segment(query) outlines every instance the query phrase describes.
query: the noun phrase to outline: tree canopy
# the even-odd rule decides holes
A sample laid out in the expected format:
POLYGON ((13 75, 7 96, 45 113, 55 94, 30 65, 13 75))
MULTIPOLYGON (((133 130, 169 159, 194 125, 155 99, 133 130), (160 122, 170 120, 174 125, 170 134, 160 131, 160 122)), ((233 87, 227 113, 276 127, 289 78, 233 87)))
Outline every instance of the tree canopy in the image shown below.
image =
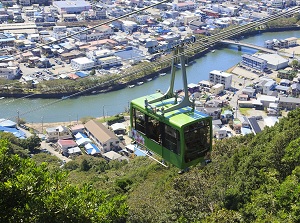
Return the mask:
POLYGON ((54 222, 58 221, 67 222, 128 222, 132 223, 149 222, 202 222, 206 223, 219 222, 300 222, 300 109, 291 112, 272 127, 266 127, 261 133, 235 137, 215 142, 212 154, 212 162, 207 165, 198 164, 182 175, 178 175, 175 167, 164 168, 152 160, 145 157, 139 157, 132 160, 128 163, 115 161, 107 162, 102 158, 83 155, 65 165, 65 170, 57 169, 50 169, 46 163, 37 164, 31 159, 25 158, 12 154, 10 147, 14 139, 0 139, 0 222, 54 222))
POLYGON ((0 221, 3 222, 106 222, 123 222, 126 217, 127 211, 127 206, 125 202, 125 196, 121 195, 112 196, 94 188, 89 184, 85 184, 80 187, 70 184, 67 180, 68 172, 58 169, 50 171, 45 162, 38 166, 33 160, 26 158, 22 158, 9 152, 10 143, 6 140, 0 138, 0 221))

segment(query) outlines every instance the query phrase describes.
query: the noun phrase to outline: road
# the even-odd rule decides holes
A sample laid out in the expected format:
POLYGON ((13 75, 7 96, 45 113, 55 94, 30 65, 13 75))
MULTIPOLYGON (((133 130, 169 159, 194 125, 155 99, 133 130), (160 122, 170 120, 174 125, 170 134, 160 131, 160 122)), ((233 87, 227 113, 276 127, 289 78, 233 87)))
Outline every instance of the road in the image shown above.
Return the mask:
POLYGON ((50 146, 50 144, 45 142, 46 141, 42 141, 41 144, 41 148, 44 148, 48 150, 51 154, 56 156, 57 157, 61 160, 63 161, 64 159, 66 163, 67 162, 71 161, 72 160, 64 156, 57 151, 56 151, 54 147, 50 146))

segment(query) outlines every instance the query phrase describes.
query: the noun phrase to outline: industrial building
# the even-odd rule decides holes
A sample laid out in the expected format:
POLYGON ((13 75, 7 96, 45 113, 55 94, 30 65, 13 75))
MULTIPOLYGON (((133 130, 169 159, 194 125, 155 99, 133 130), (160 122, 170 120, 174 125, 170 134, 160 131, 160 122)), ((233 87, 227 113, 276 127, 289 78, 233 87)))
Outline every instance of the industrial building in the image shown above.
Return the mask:
POLYGON ((58 9, 59 14, 66 14, 64 13, 71 14, 79 14, 84 11, 88 11, 88 10, 92 9, 92 7, 90 3, 86 1, 82 1, 78 0, 79 1, 55 1, 53 2, 53 6, 58 9))

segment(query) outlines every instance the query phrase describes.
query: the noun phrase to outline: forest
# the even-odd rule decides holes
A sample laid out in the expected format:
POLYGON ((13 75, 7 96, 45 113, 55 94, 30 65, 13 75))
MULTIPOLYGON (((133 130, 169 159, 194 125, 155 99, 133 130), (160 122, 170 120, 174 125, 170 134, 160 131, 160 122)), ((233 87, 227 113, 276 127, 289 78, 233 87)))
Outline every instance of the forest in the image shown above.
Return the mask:
POLYGON ((148 222, 178 222, 182 223, 203 222, 300 222, 300 108, 291 112, 272 127, 267 127, 260 133, 256 135, 251 134, 231 138, 215 142, 211 156, 213 161, 206 165, 200 163, 185 173, 180 175, 175 167, 166 168, 148 158, 138 157, 126 162, 113 161, 108 163, 100 157, 81 156, 60 168, 60 162, 53 156, 43 153, 37 153, 31 159, 28 155, 29 151, 36 150, 39 146, 39 141, 34 137, 23 140, 15 138, 7 133, 0 133, 0 222, 129 222, 133 223, 148 222))

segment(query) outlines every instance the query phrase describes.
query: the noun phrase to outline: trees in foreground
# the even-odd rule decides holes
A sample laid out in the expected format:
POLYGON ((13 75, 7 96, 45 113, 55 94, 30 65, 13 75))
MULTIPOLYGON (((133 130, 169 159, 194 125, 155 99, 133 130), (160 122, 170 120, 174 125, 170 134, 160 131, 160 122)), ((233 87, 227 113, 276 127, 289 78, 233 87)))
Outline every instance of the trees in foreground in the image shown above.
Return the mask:
POLYGON ((92 185, 86 184, 81 187, 70 184, 67 180, 68 173, 60 169, 50 170, 45 162, 38 166, 32 159, 26 158, 24 159, 17 155, 12 154, 10 148, 11 144, 6 140, 0 138, 0 222, 124 222, 127 214, 127 206, 125 202, 125 196, 119 195, 115 196, 111 196, 99 190, 94 189, 92 185))

